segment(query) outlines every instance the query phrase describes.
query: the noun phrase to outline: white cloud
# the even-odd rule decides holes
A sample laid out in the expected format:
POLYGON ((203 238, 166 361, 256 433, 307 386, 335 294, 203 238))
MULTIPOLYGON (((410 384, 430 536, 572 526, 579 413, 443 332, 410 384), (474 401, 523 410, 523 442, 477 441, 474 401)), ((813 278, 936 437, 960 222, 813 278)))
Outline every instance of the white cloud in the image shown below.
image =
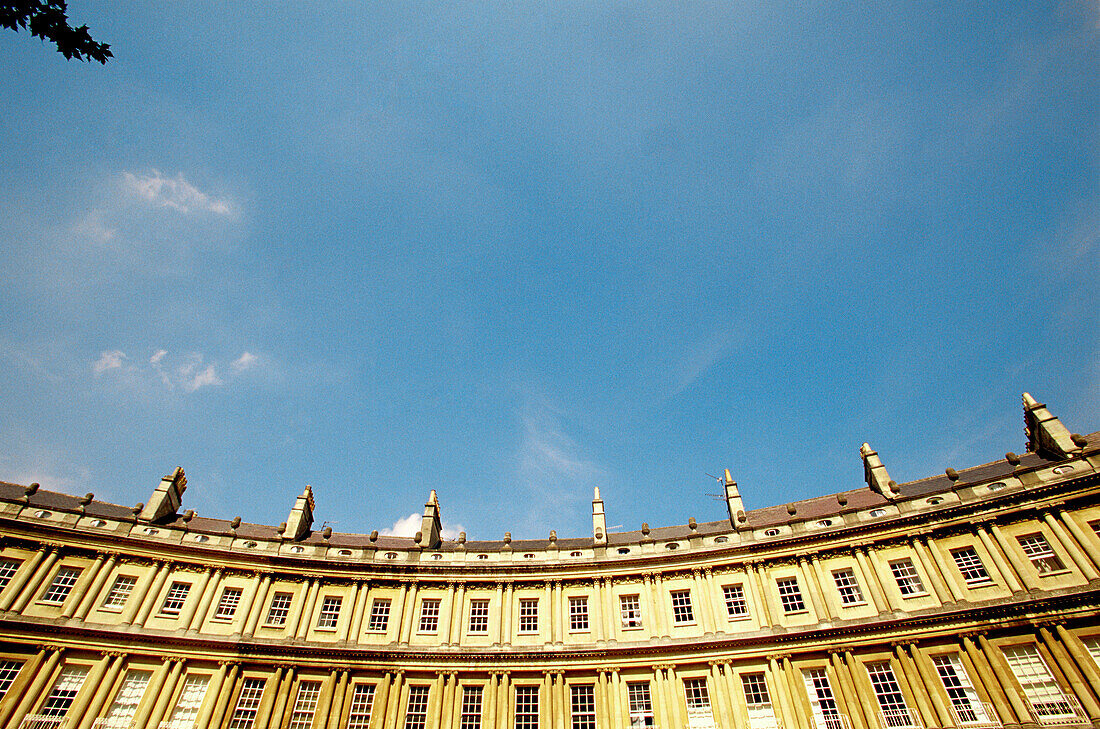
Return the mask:
POLYGON ((192 376, 189 374, 184 377, 183 386, 188 392, 193 392, 205 386, 215 386, 223 384, 221 379, 217 375, 215 371, 215 366, 212 364, 198 371, 192 376))
MULTIPOLYGON (((384 535, 412 538, 421 529, 423 516, 419 513, 414 512, 395 521, 391 527, 379 531, 384 535)), ((442 525, 442 538, 446 540, 455 540, 459 533, 466 530, 461 524, 450 524, 444 521, 442 525)))
POLYGON ((235 360, 231 363, 230 367, 233 374, 238 374, 259 364, 259 357, 249 352, 245 351, 235 360))
POLYGON ((93 369, 96 375, 101 374, 106 371, 121 368, 126 355, 120 350, 103 351, 99 358, 93 365, 93 369))
POLYGON ((123 175, 124 187, 129 192, 157 206, 171 208, 181 213, 206 212, 221 215, 230 215, 230 206, 226 200, 215 198, 201 191, 186 181, 181 173, 174 178, 167 177, 154 169, 148 174, 135 174, 127 171, 123 175))
POLYGON ((158 365, 161 361, 167 354, 167 350, 159 349, 150 357, 149 361, 151 365, 158 365))

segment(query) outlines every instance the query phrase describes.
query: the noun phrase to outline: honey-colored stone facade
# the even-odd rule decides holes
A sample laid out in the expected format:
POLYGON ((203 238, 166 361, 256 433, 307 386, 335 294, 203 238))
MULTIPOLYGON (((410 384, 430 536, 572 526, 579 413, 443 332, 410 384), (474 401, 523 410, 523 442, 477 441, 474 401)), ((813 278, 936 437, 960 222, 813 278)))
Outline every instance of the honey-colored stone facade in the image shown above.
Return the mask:
POLYGON ((727 475, 730 520, 608 534, 597 492, 592 537, 495 542, 442 541, 434 492, 426 506, 424 531, 415 539, 312 531, 313 498, 308 488, 279 527, 206 519, 184 511, 186 480, 181 469, 164 479, 148 504, 133 509, 0 482, 0 729, 91 729, 99 727, 257 729, 615 729, 632 726, 863 729, 899 727, 1100 726, 1100 434, 1072 435, 1040 404, 1024 396, 1030 453, 898 486, 869 445, 862 450, 868 488, 747 512, 727 475))

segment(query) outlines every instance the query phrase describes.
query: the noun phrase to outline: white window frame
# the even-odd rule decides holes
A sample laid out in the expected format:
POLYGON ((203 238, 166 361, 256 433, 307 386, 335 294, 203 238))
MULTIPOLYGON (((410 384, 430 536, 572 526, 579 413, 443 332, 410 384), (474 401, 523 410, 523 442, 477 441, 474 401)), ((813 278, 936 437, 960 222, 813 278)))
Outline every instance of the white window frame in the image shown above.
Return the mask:
POLYGON ((904 558, 890 561, 889 566, 902 598, 924 596, 928 594, 918 571, 911 558, 904 558))
POLYGON ((421 606, 418 624, 418 633, 425 634, 434 634, 438 632, 441 606, 441 600, 437 598, 425 598, 421 600, 421 606))
POLYGON ((808 610, 800 588, 797 578, 793 576, 779 577, 775 581, 782 608, 786 614, 800 613, 808 610))
POLYGON ((743 583, 736 583, 722 586, 724 602, 729 620, 742 620, 749 617, 748 603, 743 583))
POLYGON ((369 729, 374 699, 376 691, 376 685, 371 683, 355 683, 347 723, 344 729, 369 729))
POLYGON ((80 567, 65 566, 58 569, 48 587, 37 602, 55 605, 62 605, 70 594, 82 571, 80 567))
POLYGON ((994 583, 977 550, 972 544, 952 549, 950 553, 958 570, 968 587, 985 586, 994 583))
POLYGON ((518 633, 525 634, 532 634, 538 632, 539 617, 538 605, 539 601, 538 598, 519 598, 519 614, 518 633))
POLYGON ((832 571, 832 576, 843 606, 852 606, 865 604, 865 599, 857 579, 853 568, 849 567, 844 567, 832 571))
POLYGON ((690 625, 695 623, 695 618, 693 608, 691 593, 690 589, 670 590, 670 597, 673 615, 673 622, 677 625, 690 625))
POLYGON ((293 603, 293 593, 283 591, 279 591, 274 593, 270 602, 265 620, 265 625, 272 627, 284 627, 288 618, 290 609, 293 603))
POLYGON ((570 632, 589 632, 590 629, 588 607, 588 600, 587 596, 570 596, 568 599, 569 611, 570 632))
POLYGON ((640 594, 633 594, 619 595, 621 625, 623 629, 629 630, 643 628, 640 594))
POLYGON ((468 628, 468 634, 479 635, 488 634, 489 630, 490 600, 486 598, 478 598, 470 600, 470 612, 468 628))
POLYGON ((342 596, 336 595, 327 595, 323 597, 318 616, 316 628, 320 630, 335 630, 339 623, 340 616, 342 609, 342 596))

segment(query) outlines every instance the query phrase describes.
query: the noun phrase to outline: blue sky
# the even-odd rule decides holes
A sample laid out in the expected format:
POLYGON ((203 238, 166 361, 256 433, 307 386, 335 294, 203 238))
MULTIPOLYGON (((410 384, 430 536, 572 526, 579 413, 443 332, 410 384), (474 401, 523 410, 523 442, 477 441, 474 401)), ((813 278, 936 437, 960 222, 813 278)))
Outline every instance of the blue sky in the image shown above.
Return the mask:
POLYGON ((1100 16, 1095 3, 822 4, 557 2, 71 3, 69 15, 116 53, 105 67, 70 62, 30 35, 0 32, 0 443, 0 478, 131 504, 145 500, 162 475, 182 464, 190 477, 184 505, 206 515, 278 524, 307 482, 317 493, 317 519, 343 531, 401 528, 436 487, 446 524, 481 539, 589 534, 592 486, 601 487, 611 525, 666 524, 723 517, 710 475, 730 467, 750 508, 862 486, 859 444, 869 440, 899 482, 984 462, 1024 448, 1019 392, 1029 389, 1077 433, 1100 429, 1100 16))

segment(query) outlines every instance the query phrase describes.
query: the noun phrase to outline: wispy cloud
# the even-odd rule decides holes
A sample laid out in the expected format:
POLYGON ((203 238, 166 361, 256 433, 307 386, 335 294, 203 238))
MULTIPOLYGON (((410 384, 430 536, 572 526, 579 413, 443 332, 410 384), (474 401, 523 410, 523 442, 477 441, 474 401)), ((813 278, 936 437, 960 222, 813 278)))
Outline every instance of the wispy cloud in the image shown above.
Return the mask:
POLYGON ((234 374, 238 374, 254 367, 259 363, 259 357, 245 350, 236 360, 231 363, 230 368, 234 374))
POLYGON ((735 332, 731 329, 723 328, 714 332, 708 337, 691 348, 681 359, 674 368, 673 388, 670 396, 674 397, 686 390, 727 355, 735 339, 735 332))
POLYGON ((116 350, 102 352, 98 359, 93 363, 92 368, 97 376, 107 371, 115 369, 120 369, 126 356, 122 351, 116 350))
POLYGON ((156 206, 170 208, 182 213, 202 212, 220 215, 229 215, 231 211, 228 201, 214 197, 200 190, 186 180, 181 172, 173 179, 154 169, 145 174, 123 173, 123 181, 124 189, 133 195, 156 206))
MULTIPOLYGON (((412 538, 421 529, 422 521, 422 515, 414 512, 395 521, 391 527, 379 531, 384 535, 412 538)), ((449 524, 444 520, 442 524, 442 537, 447 540, 454 540, 465 528, 460 524, 449 524)))

